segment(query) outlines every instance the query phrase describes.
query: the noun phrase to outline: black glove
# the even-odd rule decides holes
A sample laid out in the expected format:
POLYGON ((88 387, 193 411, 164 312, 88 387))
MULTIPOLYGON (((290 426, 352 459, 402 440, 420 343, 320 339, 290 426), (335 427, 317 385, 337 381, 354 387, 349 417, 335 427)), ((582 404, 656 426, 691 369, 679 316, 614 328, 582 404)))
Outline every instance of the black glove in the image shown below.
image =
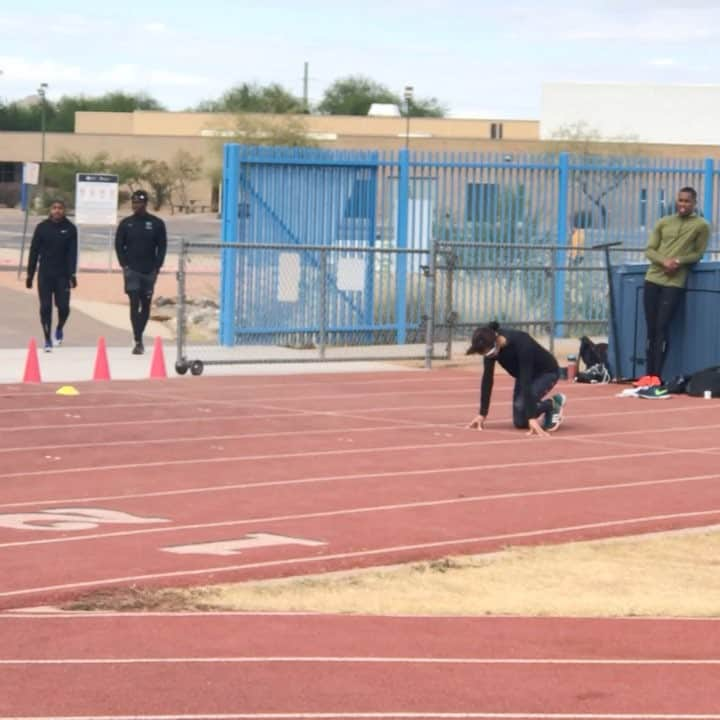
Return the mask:
POLYGON ((75 275, 71 275, 70 278, 70 284, 73 289, 77 287, 77 280, 75 275))
POLYGON ((27 289, 32 289, 33 281, 33 277, 29 275, 26 278, 25 285, 27 289))

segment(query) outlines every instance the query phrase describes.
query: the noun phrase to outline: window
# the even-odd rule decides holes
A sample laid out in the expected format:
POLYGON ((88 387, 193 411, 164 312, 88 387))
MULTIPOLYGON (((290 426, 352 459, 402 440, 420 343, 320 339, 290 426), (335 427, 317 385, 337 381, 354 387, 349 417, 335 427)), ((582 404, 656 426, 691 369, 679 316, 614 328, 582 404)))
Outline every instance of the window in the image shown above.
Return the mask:
POLYGON ((490 130, 490 138, 494 140, 501 140, 503 137, 503 127, 502 123, 491 123, 490 130))
POLYGON ((4 162, 0 162, 0 183, 10 183, 21 182, 21 163, 4 162))

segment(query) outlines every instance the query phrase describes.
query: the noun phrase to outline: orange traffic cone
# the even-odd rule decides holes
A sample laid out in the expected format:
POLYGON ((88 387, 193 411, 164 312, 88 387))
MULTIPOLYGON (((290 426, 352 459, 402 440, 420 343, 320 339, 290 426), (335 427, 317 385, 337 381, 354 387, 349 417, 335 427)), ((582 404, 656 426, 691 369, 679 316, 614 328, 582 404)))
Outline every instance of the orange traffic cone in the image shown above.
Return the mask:
POLYGON ((41 380, 36 340, 32 338, 29 343, 23 379, 23 383, 40 383, 41 380))
POLYGON ((162 341, 160 337, 156 336, 154 343, 153 352, 151 363, 150 378, 167 378, 162 341))
POLYGON ((94 370, 92 379, 98 381, 111 380, 110 373, 105 342, 104 337, 100 337, 98 341, 94 370))

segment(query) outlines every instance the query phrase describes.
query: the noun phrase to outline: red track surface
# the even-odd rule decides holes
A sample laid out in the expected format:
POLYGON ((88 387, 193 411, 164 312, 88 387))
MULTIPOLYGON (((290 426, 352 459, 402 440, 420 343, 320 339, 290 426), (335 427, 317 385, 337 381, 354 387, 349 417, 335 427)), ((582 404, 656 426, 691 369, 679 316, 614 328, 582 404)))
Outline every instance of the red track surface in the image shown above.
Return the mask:
MULTIPOLYGON (((46 605, 99 587, 181 585, 300 574, 489 550, 509 544, 546 543, 720 523, 720 404, 680 396, 661 403, 616 398, 617 386, 566 386, 569 415, 560 433, 549 439, 527 438, 509 425, 510 384, 497 383, 489 430, 476 434, 462 427, 476 413, 478 377, 465 371, 376 375, 216 378, 80 386, 80 397, 56 397, 49 386, 3 388, 0 397, 0 609, 46 605), (260 544, 211 555, 185 546, 230 541, 244 543, 260 534, 260 544)), ((720 624, 713 621, 465 619, 321 617, 304 615, 138 616, 40 616, 0 612, 0 720, 9 717, 363 717, 534 717, 720 717, 720 624)))

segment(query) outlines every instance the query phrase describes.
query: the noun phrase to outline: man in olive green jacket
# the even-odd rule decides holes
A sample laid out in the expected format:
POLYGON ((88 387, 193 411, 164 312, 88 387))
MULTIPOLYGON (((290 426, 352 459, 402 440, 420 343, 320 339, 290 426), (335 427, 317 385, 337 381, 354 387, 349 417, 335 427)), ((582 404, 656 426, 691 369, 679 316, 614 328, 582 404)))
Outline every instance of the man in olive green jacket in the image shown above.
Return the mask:
POLYGON ((696 214, 697 193, 692 187, 684 187, 678 193, 676 201, 676 213, 659 220, 650 236, 646 253, 650 266, 645 276, 644 291, 644 307, 647 327, 646 374, 662 379, 662 370, 668 344, 667 331, 671 320, 684 295, 689 267, 700 260, 706 249, 710 233, 710 225, 696 214))

